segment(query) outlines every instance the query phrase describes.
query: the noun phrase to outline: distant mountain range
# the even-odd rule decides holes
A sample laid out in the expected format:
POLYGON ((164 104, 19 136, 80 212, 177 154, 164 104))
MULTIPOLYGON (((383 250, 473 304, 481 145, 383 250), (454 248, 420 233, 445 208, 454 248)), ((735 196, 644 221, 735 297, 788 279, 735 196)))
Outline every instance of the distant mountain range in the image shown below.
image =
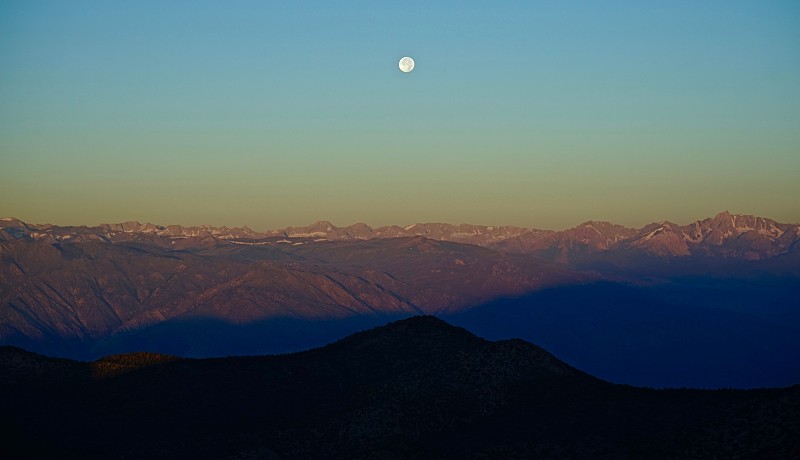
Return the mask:
POLYGON ((325 347, 291 355, 194 360, 147 353, 110 356, 90 363, 44 357, 14 347, 0 347, 0 457, 10 459, 93 458, 202 459, 522 459, 606 458, 611 459, 788 459, 800 456, 800 386, 768 390, 653 390, 607 383, 569 366, 541 348, 520 340, 489 342, 435 318, 419 316, 353 335, 325 347))
POLYGON ((187 243, 169 242, 180 247, 210 240, 226 240, 236 243, 280 237, 297 242, 329 240, 333 241, 420 236, 431 239, 477 245, 511 252, 526 253, 561 262, 580 260, 590 253, 609 251, 635 251, 657 256, 681 257, 697 255, 743 258, 749 260, 762 260, 797 250, 800 239, 800 225, 779 223, 771 219, 749 215, 733 215, 723 211, 718 215, 683 226, 664 221, 650 224, 640 229, 630 228, 608 222, 589 221, 570 229, 561 231, 543 230, 511 226, 485 226, 465 224, 421 223, 405 226, 387 226, 375 228, 361 222, 345 227, 337 227, 326 221, 320 221, 305 227, 293 227, 265 232, 256 232, 247 227, 237 228, 204 226, 188 227, 177 225, 160 226, 149 223, 127 222, 116 224, 103 224, 96 227, 67 227, 37 224, 28 224, 13 218, 0 218, 0 240, 27 238, 61 241, 87 241, 95 239, 113 242, 131 241, 161 237, 174 240, 189 239, 187 243))
POLYGON ((594 221, 560 232, 509 227, 433 224, 372 228, 362 223, 340 229, 327 222, 263 233, 244 228, 159 226, 133 222, 86 227, 28 224, 12 218, 0 219, 0 342, 47 354, 88 359, 119 352, 150 351, 197 357, 288 352, 318 346, 355 331, 412 315, 431 314, 449 319, 489 338, 521 337, 541 343, 571 363, 614 381, 659 386, 743 386, 783 385, 800 381, 800 370, 788 364, 800 354, 800 312, 795 306, 800 290, 800 226, 759 217, 724 214, 683 226, 662 222, 635 229, 594 221))

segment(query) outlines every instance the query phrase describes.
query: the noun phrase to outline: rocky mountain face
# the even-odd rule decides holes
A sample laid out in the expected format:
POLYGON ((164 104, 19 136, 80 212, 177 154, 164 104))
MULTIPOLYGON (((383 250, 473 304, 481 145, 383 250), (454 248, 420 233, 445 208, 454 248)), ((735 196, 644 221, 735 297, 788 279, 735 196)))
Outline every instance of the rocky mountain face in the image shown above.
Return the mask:
POLYGON ((632 229, 605 222, 588 222, 571 229, 546 235, 524 234, 490 244, 493 248, 509 251, 527 253, 563 263, 574 263, 594 259, 639 255, 662 258, 708 257, 753 260, 763 260, 798 251, 800 236, 800 225, 779 223, 769 219, 746 215, 734 215, 724 212, 713 217, 682 226, 669 222, 652 223, 640 229, 632 229))
POLYGON ((620 459, 715 458, 795 458, 800 451, 796 435, 800 427, 800 388, 740 391, 654 390, 609 384, 574 369, 537 346, 518 340, 490 342, 431 317, 415 317, 345 338, 326 347, 292 355, 193 360, 146 353, 113 356, 89 363, 49 358, 9 347, 0 347, 1 457, 6 458, 167 458, 366 459, 383 458, 468 459, 489 458, 616 458, 620 459))

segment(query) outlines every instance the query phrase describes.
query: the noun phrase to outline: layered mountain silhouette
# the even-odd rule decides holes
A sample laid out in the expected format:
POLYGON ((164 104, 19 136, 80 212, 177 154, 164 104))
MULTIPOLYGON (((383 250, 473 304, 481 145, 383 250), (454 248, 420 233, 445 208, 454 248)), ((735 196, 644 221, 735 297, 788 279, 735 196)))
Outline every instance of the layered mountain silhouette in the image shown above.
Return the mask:
POLYGON ((800 227, 759 217, 724 214, 683 226, 662 222, 635 229, 593 221, 561 232, 510 227, 434 224, 372 228, 362 223, 340 229, 328 222, 270 232, 256 232, 247 228, 160 226, 135 222, 85 227, 28 224, 12 218, 0 218, 0 342, 50 355, 92 360, 111 353, 146 351, 196 357, 293 352, 324 344, 358 330, 417 314, 436 314, 490 338, 521 337, 545 345, 567 361, 613 381, 654 386, 750 387, 786 385, 800 381, 800 370, 792 364, 800 353, 800 313, 795 306, 800 287, 800 227))
POLYGON ((670 458, 796 458, 800 453, 800 387, 769 390, 653 390, 610 384, 570 367, 542 349, 521 340, 489 342, 435 318, 423 315, 353 335, 325 347, 291 355, 193 360, 146 353, 111 356, 90 363, 50 358, 11 347, 0 347, 1 457, 6 458, 192 458, 332 459, 565 458, 665 459, 670 458))

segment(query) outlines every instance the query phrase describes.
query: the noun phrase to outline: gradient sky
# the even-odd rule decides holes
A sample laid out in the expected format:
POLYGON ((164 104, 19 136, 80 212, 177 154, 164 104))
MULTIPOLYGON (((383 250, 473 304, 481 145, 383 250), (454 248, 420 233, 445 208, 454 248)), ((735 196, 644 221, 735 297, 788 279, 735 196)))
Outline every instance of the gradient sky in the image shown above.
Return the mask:
POLYGON ((360 221, 375 225, 438 221, 560 229, 594 218, 636 226, 661 219, 684 223, 726 210, 800 223, 800 1, 494 1, 203 2, 0 1, 0 214, 36 223, 87 224, 136 220, 165 224, 249 225, 258 230, 329 220, 340 226, 360 221), (413 74, 401 74, 396 63, 405 54, 417 60, 413 74))

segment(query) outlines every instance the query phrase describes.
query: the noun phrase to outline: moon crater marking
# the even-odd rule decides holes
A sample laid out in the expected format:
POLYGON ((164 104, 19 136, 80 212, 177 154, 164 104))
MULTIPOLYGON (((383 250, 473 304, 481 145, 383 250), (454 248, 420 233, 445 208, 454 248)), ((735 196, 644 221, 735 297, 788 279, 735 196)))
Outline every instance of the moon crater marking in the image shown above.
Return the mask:
POLYGON ((403 57, 399 62, 399 68, 403 73, 407 73, 411 72, 414 68, 415 64, 414 60, 410 57, 403 57))

